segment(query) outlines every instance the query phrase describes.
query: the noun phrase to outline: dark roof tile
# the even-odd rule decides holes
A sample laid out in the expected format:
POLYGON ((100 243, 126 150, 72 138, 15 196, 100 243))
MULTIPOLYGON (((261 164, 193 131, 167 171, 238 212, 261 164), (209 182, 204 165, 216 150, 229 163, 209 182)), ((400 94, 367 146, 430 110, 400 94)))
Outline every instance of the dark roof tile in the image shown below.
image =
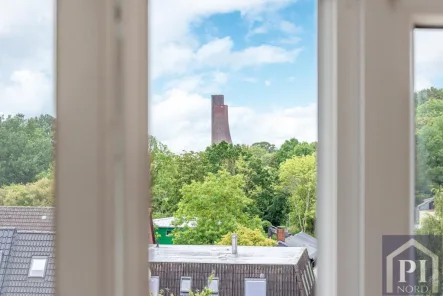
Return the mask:
POLYGON ((40 296, 54 295, 54 288, 55 282, 54 278, 55 272, 54 244, 55 240, 55 234, 51 232, 17 231, 11 246, 6 271, 4 276, 1 294, 2 296, 17 295, 23 296, 32 295, 42 295, 40 296), (29 278, 28 275, 32 257, 36 256, 48 256, 48 261, 44 278, 29 278))
POLYGON ((54 207, 35 207, 13 206, 0 206, 0 227, 14 227, 20 230, 54 231, 54 207))

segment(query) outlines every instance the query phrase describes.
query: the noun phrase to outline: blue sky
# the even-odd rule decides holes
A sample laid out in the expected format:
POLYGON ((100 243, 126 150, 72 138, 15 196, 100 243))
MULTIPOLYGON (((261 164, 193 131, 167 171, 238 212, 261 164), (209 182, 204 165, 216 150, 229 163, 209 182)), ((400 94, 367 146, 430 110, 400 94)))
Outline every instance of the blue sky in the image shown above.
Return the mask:
MULTIPOLYGON (((317 140, 316 0, 151 0, 149 10, 149 69, 150 73, 149 118, 149 131, 176 152, 184 150, 201 150, 210 144, 210 94, 224 94, 229 108, 229 118, 233 143, 250 144, 260 141, 267 141, 278 145, 293 137, 309 142, 317 140)), ((47 113, 54 114, 54 0, 0 0, 0 114, 11 114, 22 113, 29 117, 47 113)), ((422 30, 416 34, 416 89, 443 85, 443 30, 422 30)))
MULTIPOLYGON (((261 20, 249 21, 242 16, 240 11, 236 11, 211 15, 190 26, 192 31, 201 43, 208 42, 215 39, 230 37, 233 42, 233 51, 240 51, 246 48, 267 45, 277 46, 289 50, 300 50, 293 63, 273 63, 262 65, 258 65, 229 73, 229 81, 219 89, 225 95, 227 103, 233 106, 248 106, 260 110, 267 110, 270 106, 285 107, 291 107, 295 104, 300 105, 307 105, 316 101, 316 4, 314 0, 303 0, 298 2, 294 1, 271 15, 263 16, 261 20), (288 28, 284 29, 285 24, 288 28)), ((169 80, 165 79, 156 79, 152 85, 153 92, 161 92, 169 80)), ((202 92, 203 96, 211 94, 202 92)))
POLYGON ((151 9, 150 62, 151 68, 151 132, 175 151, 204 149, 210 142, 210 108, 209 99, 211 94, 225 94, 225 102, 229 105, 231 133, 235 143, 250 144, 259 141, 268 141, 278 145, 293 137, 306 141, 316 141, 317 66, 316 61, 316 0, 310 0, 233 0, 205 2, 194 0, 185 1, 187 5, 178 7, 170 18, 173 24, 168 23, 162 11, 171 12, 168 6, 178 2, 166 2, 155 1, 151 9))

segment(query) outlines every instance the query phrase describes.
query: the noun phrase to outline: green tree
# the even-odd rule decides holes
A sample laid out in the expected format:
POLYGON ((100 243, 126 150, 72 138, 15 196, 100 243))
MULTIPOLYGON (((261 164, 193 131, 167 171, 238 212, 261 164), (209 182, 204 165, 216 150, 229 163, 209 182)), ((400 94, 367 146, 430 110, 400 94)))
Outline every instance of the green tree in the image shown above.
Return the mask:
POLYGON ((250 146, 248 150, 252 157, 258 159, 262 159, 263 156, 269 153, 266 149, 259 146, 250 146))
POLYGON ((178 180, 180 188, 185 184, 189 184, 193 181, 202 182, 204 178, 210 171, 209 161, 205 152, 194 152, 185 152, 182 154, 177 156, 178 174, 178 180))
POLYGON ((443 179, 440 175, 443 170, 443 166, 441 162, 443 159, 443 151, 440 146, 442 144, 441 133, 443 125, 443 89, 431 88, 415 93, 416 106, 416 197, 416 203, 420 203, 425 198, 432 196, 431 187, 442 185, 443 179))
POLYGON ((243 177, 239 175, 233 176, 225 171, 221 171, 217 174, 210 173, 203 182, 192 182, 191 184, 183 186, 181 190, 183 197, 178 206, 178 210, 175 215, 177 225, 186 225, 179 231, 174 231, 174 243, 179 244, 213 244, 221 239, 222 236, 234 230, 241 225, 253 228, 260 228, 260 222, 259 217, 253 217, 247 213, 246 208, 252 203, 251 199, 247 198, 243 190, 244 184, 243 177), (195 227, 189 227, 190 222, 196 222, 195 227))
POLYGON ((247 151, 244 151, 243 147, 239 145, 233 145, 224 141, 218 144, 214 144, 206 149, 206 153, 209 164, 209 168, 212 173, 217 173, 220 169, 224 168, 232 174, 235 174, 235 170, 236 162, 241 156, 247 154, 247 151))
POLYGON ((251 229, 243 226, 239 226, 234 232, 229 233, 222 237, 222 239, 216 244, 221 245, 232 245, 232 234, 235 233, 237 234, 237 244, 241 246, 277 246, 277 241, 267 238, 261 230, 257 229, 251 229))
POLYGON ((294 155, 299 156, 304 156, 311 155, 315 152, 316 148, 315 143, 311 143, 303 142, 301 143, 299 143, 294 149, 294 155))
POLYGON ((429 216, 423 219, 421 228, 416 231, 417 234, 428 235, 443 235, 443 187, 439 186, 432 189, 434 196, 434 203, 435 211, 434 216, 429 216))
MULTIPOLYGON (((443 115, 433 119, 433 120, 422 127, 417 136, 417 153, 419 168, 419 178, 425 178, 425 180, 419 179, 419 184, 423 185, 427 178, 432 184, 439 185, 443 185, 443 115)), ((425 182, 424 185, 428 185, 425 182)))
POLYGON ((315 228, 316 193, 316 160, 315 155, 310 155, 306 156, 294 157, 284 162, 280 167, 280 187, 282 190, 290 195, 291 215, 292 220, 298 229, 307 233, 314 234, 315 228))
POLYGON ((48 115, 35 118, 25 119, 24 115, 18 113, 18 115, 6 117, 2 115, 0 117, 0 187, 5 185, 16 184, 24 184, 36 181, 36 176, 41 173, 48 170, 53 160, 53 141, 52 124, 53 118, 48 115))
POLYGON ((433 87, 415 93, 414 96, 417 105, 420 105, 425 103, 429 100, 435 99, 439 100, 443 100, 443 89, 440 89, 433 87))
POLYGON ((292 138, 290 140, 286 140, 277 151, 276 153, 277 163, 280 164, 294 156, 295 152, 295 148, 299 143, 298 139, 292 138))
POLYGON ((152 198, 152 205, 155 216, 160 217, 172 216, 177 209, 177 205, 181 197, 179 184, 177 183, 178 175, 177 157, 169 150, 167 146, 160 142, 154 137, 150 136, 149 141, 150 163, 150 186, 152 198))
POLYGON ((441 117, 443 114, 443 100, 440 100, 432 98, 422 104, 417 106, 416 111, 416 127, 418 132, 425 126, 432 124, 435 119, 441 117))
POLYGON ((53 180, 47 178, 43 178, 35 182, 23 185, 21 184, 16 184, 3 187, 3 190, 0 190, 0 200, 2 205, 9 206, 53 206, 54 197, 53 190, 53 180))
POLYGON ((258 147, 262 148, 268 152, 269 153, 275 152, 276 150, 276 146, 273 144, 271 144, 268 142, 263 141, 265 142, 258 142, 251 145, 253 147, 258 147))
POLYGON ((273 152, 274 153, 270 153, 264 154, 261 158, 261 159, 263 166, 272 168, 277 169, 279 165, 277 159, 277 153, 273 152))
POLYGON ((283 223, 288 210, 287 201, 287 195, 276 190, 275 186, 278 182, 278 177, 277 170, 264 166, 260 158, 253 156, 238 159, 236 166, 236 172, 242 176, 243 176, 245 183, 244 189, 246 196, 253 200, 253 204, 248 207, 249 214, 258 215, 261 220, 269 221, 272 225, 279 225, 283 223))

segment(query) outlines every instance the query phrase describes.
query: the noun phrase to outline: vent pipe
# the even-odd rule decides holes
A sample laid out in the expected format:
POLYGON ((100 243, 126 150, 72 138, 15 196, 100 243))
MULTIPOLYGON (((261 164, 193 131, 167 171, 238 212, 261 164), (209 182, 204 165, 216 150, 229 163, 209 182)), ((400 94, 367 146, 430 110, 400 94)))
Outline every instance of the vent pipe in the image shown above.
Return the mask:
POLYGON ((237 255, 237 234, 233 233, 235 234, 232 234, 232 254, 237 255))

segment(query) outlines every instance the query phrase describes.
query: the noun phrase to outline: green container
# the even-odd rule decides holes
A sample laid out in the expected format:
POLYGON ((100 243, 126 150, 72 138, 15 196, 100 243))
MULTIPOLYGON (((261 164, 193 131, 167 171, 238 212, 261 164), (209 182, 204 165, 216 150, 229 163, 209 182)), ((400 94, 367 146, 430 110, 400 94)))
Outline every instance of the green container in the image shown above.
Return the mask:
POLYGON ((156 238, 156 242, 159 244, 164 244, 168 245, 173 244, 173 239, 172 230, 173 232, 174 228, 169 228, 164 227, 166 228, 157 228, 155 231, 156 238))

